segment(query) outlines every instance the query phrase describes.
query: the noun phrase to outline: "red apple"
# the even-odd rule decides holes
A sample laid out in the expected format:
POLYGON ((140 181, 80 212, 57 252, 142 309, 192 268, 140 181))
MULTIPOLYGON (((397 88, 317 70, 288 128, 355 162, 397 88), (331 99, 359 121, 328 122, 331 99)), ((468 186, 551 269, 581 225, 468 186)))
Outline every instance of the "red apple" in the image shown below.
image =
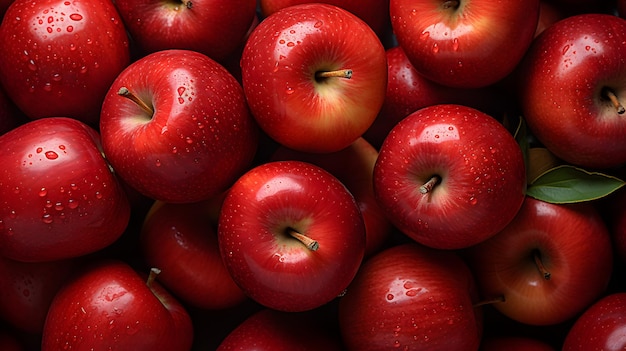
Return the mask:
POLYGON ((205 55, 190 50, 165 50, 146 56, 127 67, 117 78, 108 92, 103 105, 100 125, 104 152, 116 171, 129 185, 148 197, 169 202, 193 202, 205 200, 225 190, 251 163, 257 148, 258 131, 247 107, 241 86, 225 68, 205 55))
POLYGON ((186 49, 196 51, 204 54, 219 62, 223 62, 230 55, 243 43, 247 31, 256 15, 256 0, 172 0, 168 1, 152 0, 133 1, 129 0, 116 0, 115 4, 134 43, 138 48, 141 56, 165 49, 186 49))
POLYGON ((127 33, 111 0, 42 0, 38 1, 15 0, 7 11, 0 27, 0 47, 4 48, 0 62, 0 80, 10 97, 25 114, 33 119, 52 116, 64 116, 78 119, 95 127, 99 118, 101 105, 107 90, 115 78, 130 62, 127 33))
POLYGON ((3 196, 0 202, 0 253, 8 258, 23 261, 47 261, 79 256, 100 250, 117 240, 126 228, 130 217, 130 208, 127 196, 101 152, 100 138, 97 132, 78 120, 61 117, 50 117, 29 122, 0 136, 0 165, 0 192, 3 196))
POLYGON ((505 350, 510 351, 556 351, 556 349, 549 344, 541 340, 529 337, 515 336, 501 336, 497 337, 488 337, 483 339, 480 347, 480 351, 501 351, 505 350))
POLYGON ((583 312, 580 316, 576 318, 575 322, 568 332, 564 341, 562 351, 614 351, 626 349, 626 293, 622 292, 615 292, 607 295, 595 302, 583 312))
POLYGON ((365 225, 357 203, 352 195, 339 180, 318 166, 300 161, 276 161, 265 163, 250 170, 235 182, 226 196, 221 209, 218 227, 218 240, 223 259, 234 280, 252 299, 269 308, 286 311, 305 311, 324 305, 340 295, 354 277, 363 259, 365 247, 365 225))
POLYGON ((263 20, 252 32, 243 52, 241 63, 243 88, 252 113, 262 129, 277 142, 295 150, 310 152, 333 152, 345 148, 363 134, 375 119, 384 99, 387 77, 384 47, 374 32, 362 20, 345 10, 328 4, 311 3, 292 6, 279 10, 263 20))
POLYGON ((471 248, 469 261, 484 299, 503 298, 503 302, 493 303, 495 308, 509 318, 529 325, 553 325, 571 320, 605 292, 612 274, 612 246, 607 227, 597 211, 590 203, 567 204, 554 204, 527 197, 518 214, 510 224, 495 236, 471 248))
POLYGON ((417 70, 428 78, 442 85, 467 88, 488 86, 501 80, 513 71, 524 55, 532 40, 537 26, 539 15, 539 0, 511 1, 471 0, 390 0, 391 24, 398 41, 417 70))
POLYGON ((51 303, 57 292, 76 269, 77 260, 61 260, 48 262, 28 263, 11 260, 0 256, 0 286, 4 287, 0 291, 0 319, 7 321, 16 329, 32 335, 41 335, 46 316, 51 303))
POLYGON ((193 337, 193 329, 189 315, 183 306, 155 281, 151 280, 147 281, 127 264, 120 261, 102 261, 87 269, 75 279, 67 283, 54 298, 45 322, 42 338, 42 351, 102 349, 100 350, 147 350, 182 351, 191 349, 193 337))
POLYGON ((217 351, 245 350, 266 351, 284 350, 295 351, 317 351, 321 350, 332 351, 339 351, 343 350, 340 340, 329 332, 324 325, 310 318, 309 313, 301 313, 285 312, 269 309, 262 309, 246 319, 226 336, 218 347, 217 351))
POLYGON ((349 190, 357 202, 365 223, 366 235, 366 244, 365 255, 369 256, 378 251, 385 243, 391 235, 393 227, 380 207, 374 193, 373 186, 373 169, 378 156, 378 151, 363 138, 359 138, 348 147, 337 152, 320 154, 300 152, 284 147, 279 147, 272 156, 271 160, 295 160, 308 162, 319 166, 328 171, 340 180, 349 190))
POLYGON ((412 239, 427 246, 443 249, 458 249, 472 246, 494 235, 511 221, 521 206, 524 199, 526 183, 524 159, 521 149, 511 134, 498 122, 490 116, 472 108, 460 105, 436 105, 418 110, 399 122, 391 131, 382 145, 374 170, 374 190, 382 208, 395 226, 412 239))
POLYGON ((216 224, 210 217, 211 199, 201 203, 175 204, 159 201, 155 202, 146 217, 141 230, 140 245, 145 262, 151 267, 158 267, 161 271, 157 279, 171 292, 182 301, 202 309, 221 309, 233 307, 243 302, 246 296, 231 278, 222 261, 217 241, 216 224))
POLYGON ((623 114, 625 110, 620 101, 626 101, 626 67, 622 64, 626 57, 626 46, 622 45, 626 38, 626 20, 613 15, 599 14, 584 14, 565 18, 546 29, 533 44, 520 68, 522 77, 520 99, 524 117, 533 135, 553 153, 568 163, 591 168, 608 168, 626 164, 626 119, 623 114))
POLYGON ((420 246, 414 243, 408 243, 389 248, 368 259, 363 265, 356 277, 339 303, 339 323, 344 342, 348 350, 366 351, 371 350, 477 350, 481 339, 482 331, 482 315, 473 308, 477 294, 474 279, 465 262, 454 251, 441 251, 420 246))

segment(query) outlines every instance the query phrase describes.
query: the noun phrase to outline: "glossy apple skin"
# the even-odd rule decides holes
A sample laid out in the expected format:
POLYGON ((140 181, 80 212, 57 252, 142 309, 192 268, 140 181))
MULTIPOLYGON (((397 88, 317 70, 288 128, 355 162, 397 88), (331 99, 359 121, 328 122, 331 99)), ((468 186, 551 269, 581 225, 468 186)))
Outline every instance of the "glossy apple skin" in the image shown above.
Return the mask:
POLYGON ((563 345, 562 351, 611 351, 624 350, 626 347, 626 340, 624 337, 624 330, 626 327, 626 293, 622 292, 616 292, 607 295, 595 302, 580 315, 576 320, 566 336, 563 345))
POLYGON ((374 193, 373 184, 373 169, 378 156, 378 151, 368 142, 364 138, 359 138, 348 147, 337 152, 320 154, 300 152, 284 147, 279 147, 272 156, 271 160, 275 161, 282 160, 296 160, 312 163, 328 171, 340 180, 349 190, 357 202, 365 223, 366 235, 366 244, 365 255, 369 256, 380 250, 392 234, 393 227, 380 207, 374 193))
POLYGON ((161 271, 157 280, 182 301, 202 309, 222 309, 234 307, 247 299, 242 290, 237 286, 224 266, 220 253, 217 240, 216 223, 212 221, 209 214, 210 203, 175 204, 156 201, 146 216, 141 230, 140 243, 144 261, 151 267, 158 267, 161 271))
POLYGON ((484 338, 481 343, 480 351, 501 351, 505 350, 510 351, 556 351, 556 349, 549 344, 541 340, 529 337, 515 336, 502 336, 498 337, 494 337, 484 338))
POLYGON ((4 289, 0 289, 0 318, 8 322, 15 328, 31 335, 38 335, 42 333, 46 316, 51 303, 56 293, 76 270, 77 260, 60 260, 48 262, 29 263, 11 260, 0 256, 0 285, 4 289))
POLYGON ((64 286, 54 298, 45 323, 42 338, 42 351, 63 349, 82 350, 98 349, 127 350, 190 350, 193 337, 193 330, 190 317, 184 307, 155 281, 148 286, 145 279, 126 263, 119 261, 101 261, 87 268, 84 272, 64 286))
POLYGON ((398 41, 417 70, 428 78, 442 85, 467 88, 488 86, 499 81, 511 73, 525 53, 533 38, 537 25, 539 14, 539 0, 502 0, 498 1, 484 0, 461 1, 458 8, 444 8, 447 2, 439 0, 390 0, 391 24, 398 41))
POLYGON ((169 49, 186 49, 196 51, 204 54, 219 62, 223 62, 230 55, 243 43, 245 35, 256 14, 256 0, 232 0, 228 1, 214 0, 194 0, 190 2, 190 8, 180 1, 140 0, 142 1, 116 0, 115 4, 132 38, 134 44, 138 46, 141 55, 149 54, 157 51, 169 49))
POLYGON ((599 14, 583 14, 569 17, 550 26, 532 45, 520 68, 524 78, 521 82, 520 101, 524 116, 531 131, 549 150, 568 163, 591 168, 606 168, 618 166, 626 163, 626 121, 603 93, 604 88, 612 89, 620 100, 626 101, 626 69, 623 62, 626 57, 626 48, 621 44, 626 38, 626 21, 616 16, 599 14))
POLYGON ((251 350, 260 351, 288 350, 293 351, 317 351, 321 350, 336 351, 343 350, 340 340, 328 332, 325 325, 321 325, 316 321, 310 319, 307 313, 284 312, 270 309, 262 309, 247 318, 227 335, 217 348, 217 351, 251 350))
POLYGON ((261 22, 252 33, 243 52, 241 62, 243 87, 252 113, 262 129, 277 142, 295 150, 310 152, 334 152, 346 147, 363 134, 374 120, 384 100, 387 78, 387 73, 384 47, 374 32, 359 18, 343 9, 327 4, 314 3, 291 6, 276 12, 261 22), (320 71, 331 71, 349 68, 353 71, 352 78, 328 78, 316 79, 315 74, 320 71))
POLYGON ((589 203, 562 205, 549 203, 527 197, 517 216, 505 229, 490 239, 472 248, 469 261, 478 283, 482 296, 486 299, 504 296, 505 302, 492 304, 498 311, 512 319, 530 325, 553 325, 567 321, 579 314, 606 291, 613 269, 613 256, 611 242, 607 227, 598 213, 589 203), (551 278, 545 280, 534 260, 534 253, 538 253, 551 278))
POLYGON ((129 44, 125 29, 111 0, 77 0, 73 1, 59 0, 32 1, 16 0, 9 8, 0 27, 0 47, 4 48, 0 62, 0 79, 9 96, 26 115, 33 119, 52 116, 65 116, 78 119, 96 127, 102 102, 109 87, 115 78, 130 62, 129 44))
POLYGON ((4 194, 0 203, 0 255, 20 261, 48 261, 79 256, 100 250, 117 240, 126 228, 130 217, 130 207, 127 196, 101 152, 99 135, 96 131, 78 120, 62 117, 52 117, 32 121, 0 136, 0 163, 4 166, 0 170, 0 193, 4 194))
POLYGON ((223 203, 218 226, 218 240, 222 257, 235 282, 254 300, 267 307, 290 312, 310 310, 328 303, 339 295, 354 277, 364 256, 366 238, 364 221, 354 197, 340 181, 322 168, 302 161, 273 161, 253 168, 236 181, 229 191, 223 203), (299 241, 287 234, 289 227, 319 242, 319 250, 310 250, 299 241))
POLYGON ((415 243, 406 243, 389 248, 372 257, 365 262, 339 303, 339 320, 342 338, 348 350, 357 350, 361 351, 374 350, 477 350, 481 339, 482 331, 482 315, 472 307, 477 295, 474 279, 468 267, 460 257, 452 251, 442 251, 421 246, 415 243))
POLYGON ((251 163, 257 148, 258 131, 247 107, 241 86, 225 68, 206 56, 189 50, 165 50, 146 56, 130 65, 118 76, 108 92, 103 105, 100 126, 104 151, 116 171, 129 185, 150 198, 170 202, 195 202, 205 200, 226 189, 251 163), (121 87, 126 87, 154 108, 155 114, 148 113, 132 101, 117 94, 121 87))
POLYGON ((474 245, 494 235, 511 221, 521 206, 524 199, 526 184, 524 159, 520 148, 511 134, 498 122, 490 116, 472 108, 460 105, 435 105, 418 110, 399 122, 391 131, 381 147, 374 171, 374 190, 381 206, 393 224, 410 238, 426 246, 443 249, 459 249, 474 245), (429 193, 423 194, 418 189, 433 176, 438 176, 440 180, 429 193))

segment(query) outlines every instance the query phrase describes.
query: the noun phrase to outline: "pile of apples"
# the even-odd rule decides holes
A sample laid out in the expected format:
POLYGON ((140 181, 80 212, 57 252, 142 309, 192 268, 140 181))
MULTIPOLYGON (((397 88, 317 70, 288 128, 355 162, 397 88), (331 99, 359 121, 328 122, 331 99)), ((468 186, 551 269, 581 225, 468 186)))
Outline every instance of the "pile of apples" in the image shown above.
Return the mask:
POLYGON ((299 0, 0 0, 0 294, 0 350, 401 350, 534 350, 626 350, 626 0, 330 0, 319 2, 299 0))

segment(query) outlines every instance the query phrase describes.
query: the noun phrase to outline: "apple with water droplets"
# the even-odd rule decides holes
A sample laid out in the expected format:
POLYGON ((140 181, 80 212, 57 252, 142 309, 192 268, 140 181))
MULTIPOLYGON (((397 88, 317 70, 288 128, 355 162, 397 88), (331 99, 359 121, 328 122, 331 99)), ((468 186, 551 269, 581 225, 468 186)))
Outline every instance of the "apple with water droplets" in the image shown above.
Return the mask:
POLYGON ((168 202, 195 202, 205 200, 223 191, 250 166, 257 148, 258 130, 248 109, 242 87, 228 71, 214 60, 200 53, 188 50, 164 50, 145 56, 127 67, 114 81, 103 103, 100 127, 104 152, 118 175, 129 185, 147 197, 168 202))
POLYGON ((97 126, 103 99, 114 78, 130 63, 129 41, 123 24, 111 0, 43 0, 39 1, 15 0, 8 9, 0 27, 0 45, 3 53, 0 59, 0 80, 8 95, 27 116, 33 119, 55 116, 61 116, 75 118, 87 123, 93 127, 97 126))
POLYGON ((523 203, 526 186, 525 161, 520 147, 510 132, 493 117, 467 106, 450 104, 443 104, 423 108, 406 117, 393 128, 383 142, 374 170, 374 190, 382 208, 399 230, 412 239, 426 246, 443 249, 460 249, 474 245, 494 235, 501 230, 513 219, 523 203))
POLYGON ((102 153, 99 134, 89 126, 75 119, 63 117, 51 117, 31 121, 0 136, 0 165, 0 192, 3 196, 0 201, 0 255, 20 261, 47 261, 80 256, 103 249, 117 240, 127 227, 130 217, 130 207, 127 195, 102 153))

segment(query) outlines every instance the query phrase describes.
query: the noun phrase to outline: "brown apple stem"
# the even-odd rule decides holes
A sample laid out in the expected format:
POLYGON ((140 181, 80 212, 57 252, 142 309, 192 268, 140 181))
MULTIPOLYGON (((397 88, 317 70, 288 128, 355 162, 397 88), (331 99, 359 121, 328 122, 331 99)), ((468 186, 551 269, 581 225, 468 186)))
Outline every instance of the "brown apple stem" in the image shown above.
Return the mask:
POLYGON ((148 287, 151 287, 156 278, 161 272, 161 270, 155 267, 151 268, 151 269, 147 279, 146 283, 148 287))
POLYGON ((618 114, 625 114, 626 110, 619 100, 614 91, 610 89, 605 89, 605 93, 608 99, 611 101, 615 108, 618 114))
POLYGON ((537 249, 533 254, 533 258, 536 265, 540 274, 542 274, 543 278, 546 280, 550 280, 551 278, 551 273, 547 270, 542 261, 540 253, 537 249))
POLYGON ((193 5, 192 1, 190 0, 181 0, 181 2, 185 5, 187 9, 191 9, 193 5))
POLYGON ((500 295, 502 296, 498 296, 491 299, 480 301, 474 304, 473 307, 475 308, 483 306, 497 303, 501 303, 506 301, 504 295, 500 295))
POLYGON ((425 194, 431 192, 434 187, 439 181, 439 177, 435 176, 432 176, 430 179, 419 188, 420 193, 425 194))
POLYGON ((118 95, 122 96, 126 98, 127 98, 135 103, 151 116, 155 113, 152 107, 148 106, 145 102, 140 99, 127 88, 125 87, 121 87, 118 91, 118 95))
POLYGON ((319 248, 319 243, 315 240, 303 234, 302 234, 291 228, 288 229, 288 234, 292 237, 296 239, 305 245, 309 250, 313 251, 317 251, 319 248))
POLYGON ((342 70, 326 71, 320 71, 316 72, 315 76, 317 79, 326 78, 338 77, 341 78, 351 79, 353 72, 351 69, 340 69, 342 70))

